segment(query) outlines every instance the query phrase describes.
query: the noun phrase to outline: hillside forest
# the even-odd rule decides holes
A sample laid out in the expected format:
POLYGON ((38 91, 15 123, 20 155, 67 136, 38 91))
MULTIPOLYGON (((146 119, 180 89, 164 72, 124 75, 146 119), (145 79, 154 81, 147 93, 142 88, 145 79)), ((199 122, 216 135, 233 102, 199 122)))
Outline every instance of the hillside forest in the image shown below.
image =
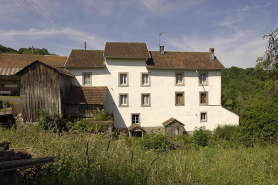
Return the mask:
POLYGON ((0 44, 0 53, 4 53, 19 54, 26 54, 43 55, 54 55, 54 54, 49 53, 47 49, 45 48, 31 48, 33 47, 25 48, 19 48, 18 50, 8 47, 6 47, 0 44))

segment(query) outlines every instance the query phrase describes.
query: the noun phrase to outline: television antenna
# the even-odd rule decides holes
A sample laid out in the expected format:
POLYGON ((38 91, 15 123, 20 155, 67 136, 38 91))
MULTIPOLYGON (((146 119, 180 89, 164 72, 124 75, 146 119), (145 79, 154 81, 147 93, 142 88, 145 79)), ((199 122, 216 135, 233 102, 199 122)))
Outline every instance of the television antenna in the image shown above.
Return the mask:
POLYGON ((161 41, 161 35, 165 32, 160 32, 159 35, 159 49, 160 47, 161 43, 160 45, 161 41))

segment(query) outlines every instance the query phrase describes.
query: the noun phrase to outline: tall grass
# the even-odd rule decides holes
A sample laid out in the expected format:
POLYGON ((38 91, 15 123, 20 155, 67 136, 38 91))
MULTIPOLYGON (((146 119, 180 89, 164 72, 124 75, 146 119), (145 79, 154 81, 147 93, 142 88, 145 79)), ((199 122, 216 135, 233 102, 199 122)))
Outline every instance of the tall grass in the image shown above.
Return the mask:
POLYGON ((117 140, 113 140, 105 135, 95 135, 86 133, 74 134, 62 134, 45 131, 40 128, 32 125, 25 130, 0 130, 0 141, 6 140, 11 142, 11 147, 16 148, 24 148, 29 151, 34 153, 40 157, 51 156, 56 156, 54 164, 22 171, 18 175, 18 184, 222 184, 278 184, 278 148, 274 145, 270 145, 263 147, 246 148, 242 147, 222 149, 220 148, 202 148, 199 150, 174 150, 166 152, 159 152, 144 149, 135 141, 131 141, 125 137, 121 137, 117 140))

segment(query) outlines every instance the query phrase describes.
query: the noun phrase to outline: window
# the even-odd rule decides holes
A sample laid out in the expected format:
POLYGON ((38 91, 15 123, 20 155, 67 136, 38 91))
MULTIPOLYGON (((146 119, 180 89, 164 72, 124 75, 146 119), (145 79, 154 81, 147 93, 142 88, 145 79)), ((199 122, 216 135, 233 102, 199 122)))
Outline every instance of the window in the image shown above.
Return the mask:
POLYGON ((128 103, 128 94, 119 94, 119 106, 122 107, 128 107, 129 106, 128 103))
POLYGON ((132 124, 139 124, 140 122, 140 114, 132 114, 132 124))
POLYGON ((176 82, 175 81, 176 86, 183 85, 184 85, 184 79, 183 81, 184 73, 182 72, 176 72, 175 74, 176 80, 175 78, 176 82))
POLYGON ((119 73, 119 86, 128 86, 128 73, 119 73))
POLYGON ((208 74, 206 73, 200 73, 199 76, 199 85, 208 85, 208 74))
POLYGON ((150 74, 148 73, 141 73, 141 86, 150 86, 151 85, 150 78, 150 74))
POLYGON ((207 112, 201 112, 200 115, 200 121, 203 122, 207 122, 207 112))
POLYGON ((150 100, 151 102, 150 98, 151 100, 150 95, 149 93, 142 93, 141 98, 142 105, 140 106, 145 107, 150 107, 151 105, 151 103, 150 100))
POLYGON ((179 106, 180 105, 184 105, 184 92, 176 92, 175 95, 175 105, 179 106))
POLYGON ((92 85, 91 82, 91 77, 92 73, 88 72, 83 72, 85 73, 82 73, 83 81, 83 85, 85 86, 89 86, 87 85, 91 86, 92 85))
POLYGON ((208 105, 208 92, 200 92, 200 105, 208 105))

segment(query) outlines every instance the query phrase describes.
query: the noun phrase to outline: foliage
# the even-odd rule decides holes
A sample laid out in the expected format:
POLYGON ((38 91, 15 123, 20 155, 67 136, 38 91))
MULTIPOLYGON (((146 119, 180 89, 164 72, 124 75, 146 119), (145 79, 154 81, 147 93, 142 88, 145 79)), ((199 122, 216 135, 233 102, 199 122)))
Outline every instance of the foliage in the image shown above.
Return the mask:
POLYGON ((99 122, 87 120, 85 119, 83 120, 77 119, 73 122, 69 122, 67 123, 68 127, 72 128, 74 132, 75 131, 81 132, 98 133, 103 133, 107 131, 110 125, 108 124, 110 123, 104 123, 100 121, 99 122))
POLYGON ((4 45, 0 45, 0 53, 13 53, 14 54, 18 52, 15 50, 15 49, 3 46, 4 45))
POLYGON ((98 107, 97 109, 97 113, 95 117, 95 120, 98 121, 107 121, 111 119, 111 116, 106 114, 104 111, 104 109, 100 110, 99 109, 98 107))
POLYGON ((273 101, 267 102, 257 101, 252 104, 245 106, 245 108, 242 112, 240 123, 241 131, 241 139, 244 144, 248 146, 252 146, 256 143, 263 143, 266 141, 274 143, 278 141, 278 118, 277 114, 278 106, 276 102, 271 102, 273 101))
POLYGON ((211 136, 211 132, 208 130, 203 126, 201 127, 195 127, 193 134, 193 140, 196 145, 203 147, 207 146, 210 138, 211 136))
POLYGON ((17 53, 20 54, 31 54, 33 53, 35 55, 52 55, 54 54, 50 54, 46 48, 41 48, 43 49, 37 48, 33 48, 33 50, 30 46, 29 48, 20 48, 17 53))
POLYGON ((19 130, 8 130, 0 129, 0 142, 6 140, 11 142, 11 148, 23 148, 30 152, 37 154, 40 157, 55 156, 55 162, 51 164, 33 168, 20 170, 17 176, 17 184, 27 184, 32 185, 36 184, 49 185, 58 184, 62 185, 71 184, 136 184, 222 184, 278 184, 278 170, 276 167, 278 164, 278 147, 275 145, 269 145, 261 147, 257 146, 248 148, 244 147, 220 149, 222 148, 202 148, 199 150, 171 150, 167 152, 156 152, 152 150, 143 150, 139 144, 135 144, 131 146, 126 145, 125 139, 113 140, 109 137, 87 133, 71 134, 64 134, 60 136, 52 132, 43 130, 39 127, 32 126, 28 126, 27 129, 19 130))
POLYGON ((150 149, 158 152, 164 152, 168 150, 173 149, 173 147, 171 143, 168 140, 167 136, 166 136, 162 134, 145 134, 141 140, 140 142, 141 146, 145 149, 150 150, 150 149))
POLYGON ((39 124, 43 129, 48 130, 53 130, 55 132, 60 132, 64 130, 67 130, 67 120, 65 119, 60 115, 56 114, 51 114, 45 111, 40 111, 40 117, 39 124))
POLYGON ((256 69, 262 69, 267 71, 272 75, 274 75, 276 80, 278 80, 278 29, 275 30, 263 35, 263 39, 267 38, 268 40, 268 46, 264 56, 259 58, 258 57, 256 69))

